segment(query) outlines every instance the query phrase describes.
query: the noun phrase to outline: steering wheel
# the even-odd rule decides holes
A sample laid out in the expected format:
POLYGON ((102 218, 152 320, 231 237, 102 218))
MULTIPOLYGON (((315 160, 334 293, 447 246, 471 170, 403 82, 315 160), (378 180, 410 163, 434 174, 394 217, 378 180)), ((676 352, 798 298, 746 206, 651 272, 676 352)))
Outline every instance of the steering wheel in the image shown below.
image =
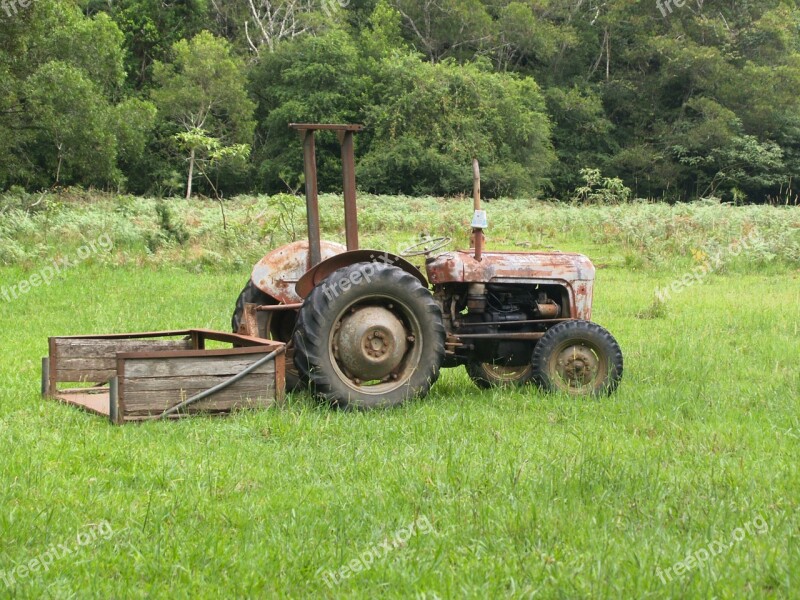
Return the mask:
POLYGON ((424 240, 421 242, 408 247, 400 252, 400 256, 407 257, 426 256, 448 245, 453 239, 449 237, 437 237, 424 240), (416 249, 422 247, 421 251, 416 249))

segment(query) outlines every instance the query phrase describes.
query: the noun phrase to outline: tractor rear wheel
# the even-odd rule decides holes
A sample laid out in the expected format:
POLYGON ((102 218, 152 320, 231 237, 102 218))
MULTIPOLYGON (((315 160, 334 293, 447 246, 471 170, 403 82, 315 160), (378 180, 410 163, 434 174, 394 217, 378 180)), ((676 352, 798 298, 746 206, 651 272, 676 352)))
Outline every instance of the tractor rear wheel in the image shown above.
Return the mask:
POLYGON ((546 391, 559 391, 578 396, 597 396, 611 394, 617 387, 623 374, 623 357, 620 347, 612 335, 602 327, 592 322, 576 320, 561 323, 550 328, 535 346, 532 359, 533 377, 539 386, 546 391))
POLYGON ((522 386, 531 382, 533 377, 533 368, 531 364, 519 366, 506 366, 496 363, 475 361, 471 361, 466 365, 467 373, 475 385, 482 389, 487 389, 495 387, 516 386, 522 386))
POLYGON ((399 268, 377 263, 359 263, 337 270, 311 291, 302 308, 294 337, 297 365, 308 376, 316 397, 342 408, 365 409, 394 407, 413 397, 424 397, 437 379, 445 353, 445 333, 440 310, 429 291, 414 276, 399 268))
MULTIPOLYGON (((294 349, 291 341, 297 315, 296 311, 282 311, 273 314, 272 320, 267 331, 268 314, 263 312, 258 314, 258 337, 265 339, 273 339, 287 344, 285 373, 286 379, 286 391, 293 391, 305 389, 304 380, 294 365, 294 349)), ((237 300, 231 323, 233 332, 237 333, 241 325, 246 304, 254 304, 264 306, 278 305, 278 301, 263 292, 250 280, 245 286, 237 300)))

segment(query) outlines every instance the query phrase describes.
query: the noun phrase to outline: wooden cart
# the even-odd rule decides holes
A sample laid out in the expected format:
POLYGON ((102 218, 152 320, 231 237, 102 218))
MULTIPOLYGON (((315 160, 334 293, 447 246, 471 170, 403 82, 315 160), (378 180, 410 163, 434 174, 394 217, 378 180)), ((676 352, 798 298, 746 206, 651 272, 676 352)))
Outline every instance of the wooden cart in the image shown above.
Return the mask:
POLYGON ((175 331, 88 336, 52 337, 49 341, 49 356, 43 359, 42 390, 43 395, 109 418, 115 424, 204 413, 221 414, 244 408, 263 408, 283 403, 285 392, 285 344, 247 336, 199 329, 175 331), (206 341, 219 342, 230 347, 206 350, 206 341), (66 383, 80 386, 65 389, 60 386, 66 383))

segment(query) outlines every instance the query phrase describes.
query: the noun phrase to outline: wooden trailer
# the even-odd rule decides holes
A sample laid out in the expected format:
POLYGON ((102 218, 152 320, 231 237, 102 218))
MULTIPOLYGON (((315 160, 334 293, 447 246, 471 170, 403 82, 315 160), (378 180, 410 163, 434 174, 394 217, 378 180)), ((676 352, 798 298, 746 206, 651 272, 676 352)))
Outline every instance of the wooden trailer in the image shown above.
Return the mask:
POLYGON ((237 409, 262 408, 283 403, 285 392, 285 347, 282 343, 241 335, 198 329, 131 334, 55 337, 49 338, 49 356, 43 359, 42 390, 43 395, 109 418, 115 424, 199 414, 225 414, 237 409), (217 342, 230 347, 207 349, 206 342, 217 342), (73 384, 72 388, 63 388, 61 384, 73 384))

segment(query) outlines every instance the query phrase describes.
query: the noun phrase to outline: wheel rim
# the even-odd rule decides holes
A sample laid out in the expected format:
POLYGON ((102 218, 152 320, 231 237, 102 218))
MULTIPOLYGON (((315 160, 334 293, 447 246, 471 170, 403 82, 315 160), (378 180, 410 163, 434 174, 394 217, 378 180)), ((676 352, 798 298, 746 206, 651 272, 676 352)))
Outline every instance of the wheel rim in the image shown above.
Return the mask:
POLYGON ((570 340, 558 346, 552 354, 549 364, 550 379, 558 388, 571 394, 580 395, 597 390, 605 381, 608 371, 608 359, 596 345, 584 340, 570 340))
POLYGON ((407 305, 391 297, 381 296, 355 302, 344 309, 336 318, 332 327, 328 346, 331 363, 339 378, 354 391, 377 396, 393 391, 407 384, 418 366, 422 352, 422 330, 418 319, 407 305))
POLYGON ((501 385, 514 384, 528 376, 532 370, 532 365, 512 366, 504 366, 491 363, 482 363, 482 368, 486 377, 490 382, 501 385))

